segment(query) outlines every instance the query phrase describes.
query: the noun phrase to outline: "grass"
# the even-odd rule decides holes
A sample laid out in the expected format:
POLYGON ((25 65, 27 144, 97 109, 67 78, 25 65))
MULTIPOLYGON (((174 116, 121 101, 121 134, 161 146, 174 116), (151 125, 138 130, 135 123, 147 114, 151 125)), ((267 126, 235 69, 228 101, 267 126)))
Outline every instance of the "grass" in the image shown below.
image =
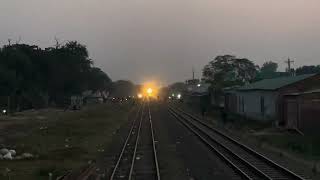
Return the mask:
POLYGON ((49 172, 53 173, 55 177, 62 174, 71 169, 75 169, 84 165, 89 161, 95 160, 99 154, 99 150, 108 148, 108 144, 111 142, 113 133, 127 120, 129 110, 131 109, 131 105, 120 105, 122 106, 106 104, 89 107, 80 111, 72 112, 65 112, 53 113, 47 112, 34 115, 28 115, 19 125, 12 126, 18 129, 12 132, 29 131, 23 135, 14 136, 9 138, 11 143, 8 143, 10 146, 17 150, 18 154, 22 152, 30 152, 38 157, 32 160, 0 161, 0 180, 4 175, 5 168, 11 169, 11 180, 21 180, 19 179, 30 180, 47 179, 49 172), (35 117, 42 117, 40 120, 35 117))
POLYGON ((320 137, 304 136, 297 135, 284 133, 285 134, 273 135, 263 135, 257 136, 257 137, 259 141, 285 151, 298 157, 309 161, 316 162, 320 160, 320 141, 319 139, 320 137))

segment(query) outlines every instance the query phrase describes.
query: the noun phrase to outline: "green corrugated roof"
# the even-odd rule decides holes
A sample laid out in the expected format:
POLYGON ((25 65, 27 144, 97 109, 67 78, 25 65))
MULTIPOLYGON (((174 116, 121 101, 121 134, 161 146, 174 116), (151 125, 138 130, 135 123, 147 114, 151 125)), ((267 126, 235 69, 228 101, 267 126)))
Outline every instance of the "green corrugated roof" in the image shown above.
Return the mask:
POLYGON ((303 75, 288 77, 283 77, 271 79, 265 79, 239 88, 238 90, 275 90, 280 88, 294 83, 305 79, 315 75, 316 74, 307 74, 303 75))

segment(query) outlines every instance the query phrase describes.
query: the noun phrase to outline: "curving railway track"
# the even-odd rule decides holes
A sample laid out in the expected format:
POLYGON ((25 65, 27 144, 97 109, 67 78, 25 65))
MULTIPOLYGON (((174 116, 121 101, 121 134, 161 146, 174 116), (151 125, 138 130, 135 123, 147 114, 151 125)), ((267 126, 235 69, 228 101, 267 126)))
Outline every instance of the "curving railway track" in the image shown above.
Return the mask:
POLYGON ((169 112, 185 126, 192 132, 204 143, 222 159, 233 169, 237 172, 242 179, 256 180, 257 179, 280 180, 304 180, 305 178, 276 163, 264 156, 245 145, 233 139, 227 135, 207 124, 200 120, 196 117, 180 109, 169 106, 169 112))

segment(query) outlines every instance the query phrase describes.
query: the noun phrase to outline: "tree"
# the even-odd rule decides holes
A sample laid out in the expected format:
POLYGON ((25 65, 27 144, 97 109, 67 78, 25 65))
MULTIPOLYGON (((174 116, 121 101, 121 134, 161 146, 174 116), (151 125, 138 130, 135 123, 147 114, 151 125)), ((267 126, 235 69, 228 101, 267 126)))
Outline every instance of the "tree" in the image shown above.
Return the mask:
MULTIPOLYGON (((80 94, 86 90, 106 90, 110 87, 111 81, 107 74, 99 69, 92 66, 93 63, 89 56, 87 49, 85 46, 75 41, 73 41, 54 47, 50 47, 43 50, 36 45, 19 44, 7 45, 0 48, 0 100, 8 96, 12 104, 12 109, 18 110, 31 108, 44 107, 48 99, 55 104, 62 105, 72 95, 80 94)), ((0 101, 0 106, 5 103, 0 101)))
POLYGON ((303 66, 296 69, 296 73, 297 75, 308 74, 320 73, 320 65, 315 66, 313 65, 309 66, 303 66))
POLYGON ((185 89, 187 88, 185 83, 181 82, 176 82, 169 86, 169 91, 173 93, 181 93, 187 90, 185 89))
POLYGON ((224 55, 222 56, 218 56, 207 64, 204 68, 203 71, 203 79, 207 82, 211 83, 214 88, 222 88, 235 85, 242 85, 251 81, 255 78, 256 72, 257 72, 256 67, 253 62, 247 59, 243 58, 236 58, 235 56, 229 55, 224 55))
POLYGON ((112 96, 117 97, 124 97, 129 96, 136 95, 137 89, 136 91, 136 87, 131 81, 123 80, 118 80, 112 84, 112 90, 111 92, 112 96))
POLYGON ((108 75, 99 68, 94 67, 89 71, 88 76, 88 89, 95 91, 100 90, 110 90, 111 88, 111 84, 112 82, 108 75))
POLYGON ((263 73, 272 73, 277 72, 278 64, 274 62, 270 61, 266 62, 265 62, 260 69, 260 72, 263 73))
POLYGON ((287 73, 283 73, 277 72, 278 65, 277 63, 270 61, 268 61, 264 63, 258 72, 256 77, 255 81, 258 81, 263 79, 267 79, 279 77, 287 73))

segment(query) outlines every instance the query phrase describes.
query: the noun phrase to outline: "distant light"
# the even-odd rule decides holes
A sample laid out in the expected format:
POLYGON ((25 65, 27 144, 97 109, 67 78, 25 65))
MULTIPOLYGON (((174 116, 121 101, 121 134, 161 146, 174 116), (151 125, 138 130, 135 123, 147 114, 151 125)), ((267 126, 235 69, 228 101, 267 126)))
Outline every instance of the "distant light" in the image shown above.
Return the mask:
POLYGON ((172 96, 173 97, 176 95, 173 93, 172 96))
POLYGON ((4 115, 7 111, 5 110, 7 109, 4 109, 2 111, 4 115))
POLYGON ((202 86, 200 85, 202 84, 197 84, 198 87, 202 86))
POLYGON ((126 98, 125 100, 127 101, 129 99, 126 98))
POLYGON ((171 99, 171 96, 167 97, 170 99, 171 99))
POLYGON ((179 99, 181 99, 181 94, 178 94, 177 97, 179 99))
POLYGON ((148 87, 147 92, 149 95, 152 94, 153 91, 150 87, 149 89, 148 87))
POLYGON ((143 96, 143 95, 139 93, 138 96, 138 98, 142 98, 143 96))

